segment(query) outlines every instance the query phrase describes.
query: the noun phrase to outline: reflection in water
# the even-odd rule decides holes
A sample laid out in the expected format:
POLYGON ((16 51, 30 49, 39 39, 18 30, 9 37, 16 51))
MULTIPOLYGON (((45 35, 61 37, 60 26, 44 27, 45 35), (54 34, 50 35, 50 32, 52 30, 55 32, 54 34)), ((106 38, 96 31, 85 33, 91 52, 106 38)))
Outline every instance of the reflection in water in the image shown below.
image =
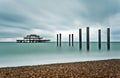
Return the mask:
POLYGON ((42 64, 54 63, 69 62, 79 61, 94 60, 105 59, 120 58, 120 49, 119 47, 120 43, 111 43, 111 48, 112 49, 108 50, 107 49, 106 43, 102 43, 101 45, 101 49, 98 48, 98 43, 94 42, 90 43, 90 48, 88 51, 86 48, 86 43, 82 43, 82 47, 80 50, 79 45, 80 44, 76 42, 73 47, 69 47, 69 43, 66 42, 62 43, 62 46, 57 48, 56 43, 52 42, 50 43, 0 43, 0 67, 5 66, 12 66, 25 65, 42 64))

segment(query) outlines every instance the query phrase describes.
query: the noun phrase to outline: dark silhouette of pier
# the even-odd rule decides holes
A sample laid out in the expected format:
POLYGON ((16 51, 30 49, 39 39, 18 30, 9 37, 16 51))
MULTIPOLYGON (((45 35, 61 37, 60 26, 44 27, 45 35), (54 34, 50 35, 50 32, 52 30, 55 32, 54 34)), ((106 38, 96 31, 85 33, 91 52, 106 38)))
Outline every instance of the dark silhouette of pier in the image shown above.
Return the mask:
POLYGON ((69 46, 73 46, 72 47, 74 46, 74 34, 69 34, 69 46), (72 40, 72 41, 71 42, 71 40, 72 40), (72 44, 73 45, 71 45, 71 44, 72 44))
POLYGON ((58 45, 58 33, 57 35, 57 47, 58 45))
POLYGON ((82 29, 79 29, 79 48, 82 49, 82 29))
MULTIPOLYGON (((89 52, 90 48, 90 28, 88 27, 86 27, 86 48, 89 52)), ((107 49, 110 50, 110 28, 107 28, 107 49)), ((79 32, 79 47, 81 51, 82 48, 82 30, 80 27, 79 32)), ((101 47, 101 29, 98 29, 98 48, 100 51, 101 47)), ((74 44, 74 34, 69 34, 69 46, 72 46, 73 48, 74 44), (71 40, 72 40, 72 41, 71 42, 71 40)), ((57 33, 57 46, 60 46, 61 48, 61 42, 62 40, 61 35, 62 35, 60 32, 59 36, 57 33)))
POLYGON ((90 48, 90 38, 89 31, 89 27, 87 27, 86 30, 86 45, 88 51, 90 48))
POLYGON ((72 34, 72 48, 74 45, 74 34, 72 34))
POLYGON ((110 50, 110 28, 107 28, 107 49, 110 50))
POLYGON ((69 46, 71 46, 71 34, 69 34, 69 46))
POLYGON ((61 33, 59 34, 60 36, 60 48, 61 46, 61 33))
POLYGON ((60 46, 61 48, 61 42, 62 34, 60 33, 61 34, 57 34, 57 47, 60 46))
POLYGON ((98 33, 98 48, 101 49, 101 30, 99 28, 98 33))
POLYGON ((43 38, 38 35, 34 34, 29 34, 31 35, 26 35, 28 36, 24 37, 24 39, 18 40, 15 41, 18 43, 38 43, 45 42, 49 42, 50 40, 43 39, 43 38))

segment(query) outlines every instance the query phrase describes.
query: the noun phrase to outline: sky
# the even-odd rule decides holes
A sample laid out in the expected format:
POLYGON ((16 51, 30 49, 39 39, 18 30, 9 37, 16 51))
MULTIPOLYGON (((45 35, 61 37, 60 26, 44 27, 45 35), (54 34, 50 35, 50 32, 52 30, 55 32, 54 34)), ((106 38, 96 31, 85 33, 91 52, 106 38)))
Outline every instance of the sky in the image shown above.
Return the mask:
POLYGON ((98 33, 98 29, 101 29, 102 33, 102 41, 106 41, 106 29, 109 28, 111 29, 111 41, 120 41, 120 0, 0 0, 0 41, 14 41, 17 39, 21 39, 25 36, 29 34, 36 34, 41 36, 45 38, 46 39, 50 39, 51 41, 55 41, 56 39, 56 35, 57 33, 61 33, 62 35, 62 40, 64 41, 68 41, 68 38, 69 34, 74 34, 74 40, 77 41, 78 41, 78 36, 79 28, 81 28, 83 37, 82 40, 85 41, 86 41, 86 27, 90 27, 90 40, 93 41, 97 41, 98 33))

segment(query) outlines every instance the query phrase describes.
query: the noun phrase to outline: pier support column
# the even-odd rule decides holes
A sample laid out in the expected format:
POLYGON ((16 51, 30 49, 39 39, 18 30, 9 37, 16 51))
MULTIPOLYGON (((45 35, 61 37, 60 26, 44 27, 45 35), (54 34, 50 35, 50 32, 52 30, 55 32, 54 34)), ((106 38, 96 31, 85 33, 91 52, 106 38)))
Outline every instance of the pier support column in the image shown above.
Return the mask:
POLYGON ((60 36, 60 48, 61 46, 61 33, 59 34, 60 36))
POLYGON ((58 33, 57 35, 57 48, 58 46, 58 33))
POLYGON ((90 48, 90 44, 89 33, 89 27, 87 27, 86 32, 87 32, 86 36, 86 40, 87 50, 91 49, 90 48))
POLYGON ((110 50, 110 28, 107 28, 107 49, 110 50))
POLYGON ((101 30, 99 28, 98 33, 98 48, 101 49, 101 30))
POLYGON ((69 46, 71 46, 71 35, 69 33, 69 46))
POLYGON ((75 45, 73 44, 74 42, 74 35, 72 33, 72 47, 75 45))
POLYGON ((82 49, 82 29, 79 29, 79 48, 82 49))

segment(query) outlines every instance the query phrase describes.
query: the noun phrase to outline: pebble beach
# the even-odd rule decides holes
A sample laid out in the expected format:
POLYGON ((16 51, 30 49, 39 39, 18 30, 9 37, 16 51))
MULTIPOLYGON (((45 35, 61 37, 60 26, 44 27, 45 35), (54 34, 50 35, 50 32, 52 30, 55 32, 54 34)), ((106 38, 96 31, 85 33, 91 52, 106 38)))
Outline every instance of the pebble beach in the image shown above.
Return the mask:
POLYGON ((67 63, 55 64, 41 65, 31 66, 27 66, 11 67, 5 67, 0 68, 0 78, 120 78, 120 59, 112 59, 110 60, 105 60, 93 61, 77 62, 67 63))

